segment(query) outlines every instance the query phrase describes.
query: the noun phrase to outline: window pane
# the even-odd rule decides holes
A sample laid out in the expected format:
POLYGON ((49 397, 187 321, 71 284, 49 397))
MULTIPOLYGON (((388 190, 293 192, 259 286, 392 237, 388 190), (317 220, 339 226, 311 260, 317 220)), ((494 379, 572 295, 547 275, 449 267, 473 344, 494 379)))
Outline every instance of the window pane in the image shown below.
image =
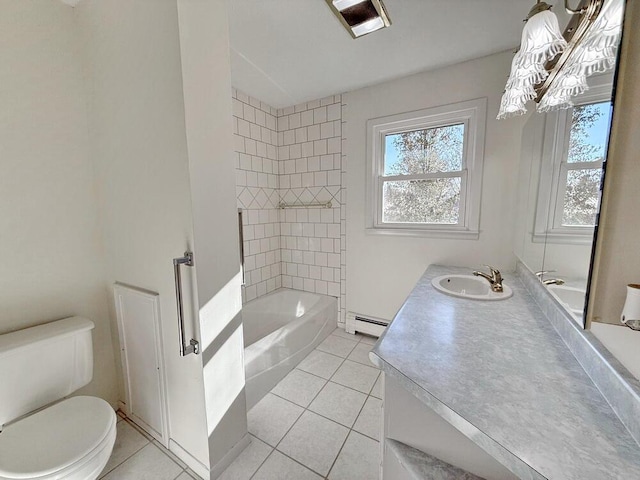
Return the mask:
POLYGON ((568 163, 582 162, 603 161, 606 149, 611 109, 609 102, 597 103, 577 106, 573 108, 571 129, 570 134, 568 155, 567 159, 568 163))
POLYGON ((384 182, 383 189, 383 215, 382 222, 387 223, 413 223, 436 224, 459 224, 459 205, 461 189, 461 177, 446 178, 423 180, 393 181, 384 182))
POLYGON ((384 176, 396 175, 407 175, 442 172, 460 171, 462 167, 464 136, 464 124, 454 125, 407 132, 385 136, 384 176))
POLYGON ((562 226, 594 226, 598 203, 599 186, 601 178, 602 170, 598 169, 580 169, 567 171, 567 182, 562 219, 562 226))

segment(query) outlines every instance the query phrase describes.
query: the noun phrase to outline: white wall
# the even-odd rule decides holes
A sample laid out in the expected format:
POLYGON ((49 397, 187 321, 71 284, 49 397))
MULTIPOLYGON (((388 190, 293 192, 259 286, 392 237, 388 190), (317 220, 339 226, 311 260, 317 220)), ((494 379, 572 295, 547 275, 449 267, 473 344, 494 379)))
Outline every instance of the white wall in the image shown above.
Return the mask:
MULTIPOLYGON (((150 2, 122 0, 86 0, 76 7, 87 74, 89 108, 91 152, 99 185, 102 219, 107 261, 106 288, 118 281, 159 293, 169 395, 170 438, 189 452, 203 465, 209 466, 209 457, 201 356, 179 357, 172 258, 193 247, 192 215, 185 121, 177 6, 175 1, 150 2)), ((193 315, 187 315, 188 339, 197 332, 197 321, 193 315)), ((185 281, 188 296, 190 282, 185 281)))
POLYGON ((249 442, 246 411, 243 331, 241 315, 241 281, 239 257, 239 237, 233 156, 232 113, 228 30, 225 0, 178 0, 183 87, 193 215, 200 337, 202 351, 199 356, 203 365, 204 393, 211 478, 216 478, 249 442))
POLYGON ((515 212, 515 189, 520 151, 521 132, 525 119, 519 117, 499 122, 495 119, 512 58, 512 52, 505 52, 433 71, 419 74, 344 94, 343 119, 345 123, 343 150, 347 162, 346 187, 348 192, 347 209, 347 310, 389 319, 393 317, 427 266, 434 263, 474 267, 487 263, 507 271, 514 267, 512 224, 515 212), (366 234, 365 229, 365 165, 368 160, 366 150, 366 123, 368 119, 463 101, 488 96, 488 106, 479 240, 436 239, 366 234))
POLYGON ((81 62, 72 9, 60 2, 29 0, 3 0, 0 4, 0 151, 0 300, 0 334, 71 315, 85 316, 94 322, 94 380, 78 393, 100 396, 115 405, 118 398, 117 393, 114 357, 107 302, 103 281, 104 268, 92 165, 90 159, 81 62))

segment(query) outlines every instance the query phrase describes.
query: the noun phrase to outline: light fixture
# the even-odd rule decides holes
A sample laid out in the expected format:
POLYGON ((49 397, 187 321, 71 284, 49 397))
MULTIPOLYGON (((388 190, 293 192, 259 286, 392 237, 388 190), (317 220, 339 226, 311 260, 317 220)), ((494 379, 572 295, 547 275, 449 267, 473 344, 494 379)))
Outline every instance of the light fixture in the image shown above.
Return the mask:
POLYGON ((567 12, 574 15, 562 35, 556 17, 550 10, 551 6, 539 0, 530 11, 523 33, 521 45, 513 60, 511 71, 500 106, 498 119, 526 113, 526 103, 530 100, 535 100, 539 112, 573 107, 572 98, 588 90, 587 77, 610 70, 614 67, 621 28, 624 4, 624 0, 581 0, 576 10, 569 7, 568 0, 563 1, 567 12))
POLYGON ((381 0, 326 0, 327 3, 343 25, 354 39, 389 26, 391 22, 384 6, 381 0))

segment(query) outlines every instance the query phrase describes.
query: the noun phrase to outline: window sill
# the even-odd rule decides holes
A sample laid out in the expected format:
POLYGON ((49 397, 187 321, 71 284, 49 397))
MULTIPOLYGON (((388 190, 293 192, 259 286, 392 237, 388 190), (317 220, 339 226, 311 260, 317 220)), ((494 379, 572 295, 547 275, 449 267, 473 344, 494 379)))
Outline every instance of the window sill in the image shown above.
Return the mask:
POLYGON ((565 244, 572 245, 584 245, 591 246, 593 241, 594 230, 592 229, 587 232, 556 232, 552 231, 545 233, 534 233, 532 239, 534 243, 565 244))
POLYGON ((443 228, 439 229, 413 228, 389 227, 369 227, 365 229, 366 234, 371 235, 409 236, 410 237, 436 238, 445 239, 474 240, 479 240, 480 231, 456 229, 449 229, 443 228))

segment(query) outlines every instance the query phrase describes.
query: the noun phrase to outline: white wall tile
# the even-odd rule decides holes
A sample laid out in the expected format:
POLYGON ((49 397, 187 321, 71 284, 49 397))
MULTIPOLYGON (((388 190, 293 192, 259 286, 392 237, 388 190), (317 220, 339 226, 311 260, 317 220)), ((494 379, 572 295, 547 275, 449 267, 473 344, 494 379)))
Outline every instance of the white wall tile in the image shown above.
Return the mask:
POLYGON ((234 127, 236 147, 236 172, 238 206, 245 209, 243 233, 245 241, 245 302, 281 287, 297 289, 335 296, 339 299, 340 321, 344 321, 345 281, 346 277, 344 263, 346 243, 344 217, 346 196, 343 187, 343 174, 345 167, 342 157, 342 107, 340 94, 277 110, 234 89, 233 96, 234 127), (334 208, 328 209, 317 208, 278 210, 278 203, 283 200, 289 202, 325 202, 331 200, 334 208))

